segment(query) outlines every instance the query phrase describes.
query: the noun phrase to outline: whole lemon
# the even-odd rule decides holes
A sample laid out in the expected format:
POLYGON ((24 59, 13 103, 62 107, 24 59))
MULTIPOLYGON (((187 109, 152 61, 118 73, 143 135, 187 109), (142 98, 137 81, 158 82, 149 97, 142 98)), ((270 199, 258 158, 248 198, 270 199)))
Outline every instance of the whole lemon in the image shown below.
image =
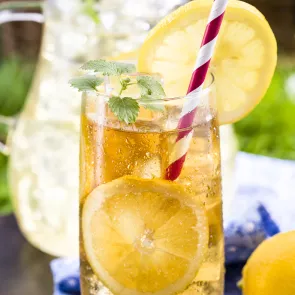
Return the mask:
POLYGON ((243 279, 241 283, 244 295, 295 295, 295 231, 291 231, 291 232, 279 234, 263 242, 255 251, 249 259, 243 270, 243 279))

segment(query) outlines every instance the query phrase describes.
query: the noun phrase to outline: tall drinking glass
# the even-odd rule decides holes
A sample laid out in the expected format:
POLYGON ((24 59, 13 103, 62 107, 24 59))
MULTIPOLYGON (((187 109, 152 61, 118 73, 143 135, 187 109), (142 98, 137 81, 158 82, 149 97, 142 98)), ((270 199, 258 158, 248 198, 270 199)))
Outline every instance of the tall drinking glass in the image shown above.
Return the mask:
MULTIPOLYGON (((81 122, 80 187, 80 248, 82 295, 113 294, 131 295, 150 294, 164 295, 181 294, 219 295, 223 294, 224 257, 223 244, 219 130, 215 102, 215 90, 214 77, 210 75, 205 89, 202 94, 193 125, 193 139, 175 147, 176 138, 180 131, 177 127, 185 97, 167 98, 154 102, 154 110, 140 109, 139 116, 134 124, 121 123, 110 110, 107 103, 110 93, 117 83, 116 77, 111 77, 98 95, 89 93, 83 95, 81 122), (165 170, 169 164, 185 148, 189 150, 180 176, 175 182, 164 180, 165 170)), ((136 98, 137 94, 135 89, 131 89, 127 96, 136 98)))

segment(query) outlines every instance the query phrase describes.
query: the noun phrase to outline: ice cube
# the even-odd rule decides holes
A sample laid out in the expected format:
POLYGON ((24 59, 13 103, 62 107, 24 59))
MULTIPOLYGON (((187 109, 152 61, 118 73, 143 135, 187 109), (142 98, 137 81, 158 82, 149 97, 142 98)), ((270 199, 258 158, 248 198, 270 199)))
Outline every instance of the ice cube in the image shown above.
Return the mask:
MULTIPOLYGON (((160 178, 161 176, 161 164, 160 157, 156 156, 154 156, 149 159, 146 159, 137 162, 135 166, 132 174, 141 178, 149 179, 156 178, 160 178)), ((147 158, 150 156, 147 152, 147 158)))

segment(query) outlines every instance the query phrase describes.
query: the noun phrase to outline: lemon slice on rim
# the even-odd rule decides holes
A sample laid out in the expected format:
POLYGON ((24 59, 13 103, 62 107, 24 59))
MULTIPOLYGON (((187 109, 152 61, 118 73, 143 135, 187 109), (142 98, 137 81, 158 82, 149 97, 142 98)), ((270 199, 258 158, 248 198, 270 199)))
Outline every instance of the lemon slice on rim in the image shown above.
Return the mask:
MULTIPOLYGON (((261 101, 269 86, 275 69, 277 58, 277 44, 273 33, 268 23, 264 17, 255 7, 241 1, 229 1, 224 20, 221 29, 215 53, 211 63, 211 69, 216 77, 217 99, 220 125, 235 122, 245 116, 261 101)), ((189 3, 176 10, 159 23, 150 33, 139 52, 138 68, 139 72, 152 72, 160 74, 164 77, 166 94, 170 97, 185 96, 196 60, 197 52, 201 43, 212 4, 212 0, 197 0, 189 3)))
POLYGON ((205 210, 202 203, 191 199, 191 195, 186 192, 182 186, 163 180, 151 180, 141 179, 130 176, 125 176, 95 189, 87 198, 82 211, 82 229, 85 250, 89 263, 100 280, 115 294, 129 295, 148 294, 166 295, 181 292, 194 280, 201 266, 207 252, 208 242, 208 224, 205 210))

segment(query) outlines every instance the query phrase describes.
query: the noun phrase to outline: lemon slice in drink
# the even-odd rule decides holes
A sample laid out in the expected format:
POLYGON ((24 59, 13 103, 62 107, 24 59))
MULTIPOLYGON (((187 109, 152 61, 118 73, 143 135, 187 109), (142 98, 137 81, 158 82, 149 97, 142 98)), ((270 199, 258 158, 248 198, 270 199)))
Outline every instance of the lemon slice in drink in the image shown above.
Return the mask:
POLYGON ((85 251, 89 262, 98 277, 114 294, 131 295, 147 294, 168 295, 182 291, 194 280, 201 266, 207 251, 208 243, 208 227, 205 209, 200 201, 192 200, 190 195, 179 185, 163 180, 147 180, 136 178, 132 176, 125 176, 95 189, 87 198, 83 208, 82 217, 82 227, 85 251))
MULTIPOLYGON (((216 77, 217 99, 220 125, 237 121, 248 114, 261 100, 269 87, 277 61, 277 44, 273 33, 268 23, 262 14, 255 7, 241 1, 229 1, 224 20, 221 29, 215 53, 211 63, 211 69, 216 77)), ((175 11, 159 23, 151 32, 141 48, 139 55, 138 67, 141 72, 150 72, 159 73, 164 77, 166 94, 170 97, 185 95, 196 60, 197 51, 200 47, 206 24, 212 4, 212 0, 197 0, 191 2, 175 11)))

